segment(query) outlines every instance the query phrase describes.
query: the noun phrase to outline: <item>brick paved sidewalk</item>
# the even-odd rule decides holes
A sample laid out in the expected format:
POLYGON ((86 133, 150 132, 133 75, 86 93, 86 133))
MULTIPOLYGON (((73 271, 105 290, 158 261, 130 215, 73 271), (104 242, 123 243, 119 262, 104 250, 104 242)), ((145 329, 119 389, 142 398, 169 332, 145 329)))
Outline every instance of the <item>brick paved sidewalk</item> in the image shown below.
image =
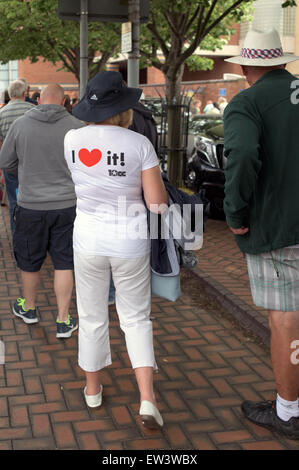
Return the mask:
MULTIPOLYGON (((8 234, 8 208, 1 208, 0 219, 0 328, 0 336, 6 345, 6 365, 0 365, 0 450, 55 449, 133 450, 170 449, 202 450, 231 449, 249 450, 258 449, 299 449, 299 443, 284 439, 243 419, 240 410, 242 399, 269 399, 273 397, 274 386, 268 349, 248 337, 212 299, 207 296, 197 278, 190 271, 183 274, 183 296, 175 304, 154 298, 152 312, 155 337, 155 348, 159 371, 155 376, 155 385, 159 404, 165 423, 162 431, 148 431, 143 428, 138 415, 138 392, 126 351, 123 336, 119 328, 115 309, 111 308, 111 326, 110 330, 113 354, 113 365, 103 371, 102 380, 104 387, 103 404, 100 410, 91 410, 86 407, 82 391, 84 375, 77 365, 77 332, 68 340, 58 340, 55 336, 55 300, 52 290, 52 268, 48 261, 42 271, 42 282, 38 298, 40 320, 39 324, 28 326, 11 314, 11 304, 21 293, 20 277, 11 252, 11 244, 8 234)), ((75 298, 71 309, 75 314, 75 298)))
POLYGON ((229 229, 225 221, 208 219, 204 235, 204 241, 202 249, 197 252, 199 263, 194 272, 203 282, 208 293, 216 298, 225 308, 229 310, 242 325, 256 334, 265 344, 269 344, 269 330, 267 314, 265 309, 257 307, 253 304, 250 288, 246 262, 245 258, 238 248, 234 240, 234 235, 229 229))

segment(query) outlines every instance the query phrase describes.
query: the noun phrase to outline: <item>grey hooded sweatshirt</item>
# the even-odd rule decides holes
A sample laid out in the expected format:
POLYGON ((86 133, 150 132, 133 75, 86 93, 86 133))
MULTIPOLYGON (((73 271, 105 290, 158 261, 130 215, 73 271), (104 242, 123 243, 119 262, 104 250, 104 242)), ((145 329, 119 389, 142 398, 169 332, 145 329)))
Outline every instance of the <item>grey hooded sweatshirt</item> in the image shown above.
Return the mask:
POLYGON ((40 210, 48 210, 68 208, 76 205, 76 197, 73 182, 64 157, 64 136, 71 129, 75 129, 85 126, 82 122, 68 113, 64 106, 53 104, 42 104, 29 110, 12 124, 5 139, 0 152, 0 168, 9 172, 18 173, 19 185, 17 200, 18 205, 27 209, 40 210))

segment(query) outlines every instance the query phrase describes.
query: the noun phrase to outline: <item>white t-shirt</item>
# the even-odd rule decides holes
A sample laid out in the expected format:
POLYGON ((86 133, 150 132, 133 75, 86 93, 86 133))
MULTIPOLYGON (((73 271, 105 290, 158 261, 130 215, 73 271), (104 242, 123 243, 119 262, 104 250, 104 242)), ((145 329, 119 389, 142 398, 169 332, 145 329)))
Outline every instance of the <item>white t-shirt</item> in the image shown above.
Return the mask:
POLYGON ((66 160, 72 175, 77 197, 77 215, 74 226, 73 246, 75 251, 83 252, 89 254, 126 258, 133 258, 142 257, 150 251, 150 241, 148 235, 146 209, 142 199, 141 172, 159 165, 157 156, 151 142, 144 136, 132 131, 118 126, 102 125, 89 125, 82 128, 69 131, 66 135, 64 143, 66 160))

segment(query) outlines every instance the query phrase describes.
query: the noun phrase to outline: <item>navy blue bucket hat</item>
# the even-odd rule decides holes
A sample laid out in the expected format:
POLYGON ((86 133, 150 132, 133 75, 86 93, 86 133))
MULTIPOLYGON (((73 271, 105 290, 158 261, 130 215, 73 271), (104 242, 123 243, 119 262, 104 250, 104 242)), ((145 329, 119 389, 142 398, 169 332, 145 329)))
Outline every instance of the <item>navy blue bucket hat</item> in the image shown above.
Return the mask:
POLYGON ((84 96, 73 109, 72 114, 79 119, 86 122, 101 122, 129 109, 136 105, 139 100, 143 90, 138 88, 127 87, 124 82, 120 73, 113 71, 105 71, 98 74, 88 82, 84 96))

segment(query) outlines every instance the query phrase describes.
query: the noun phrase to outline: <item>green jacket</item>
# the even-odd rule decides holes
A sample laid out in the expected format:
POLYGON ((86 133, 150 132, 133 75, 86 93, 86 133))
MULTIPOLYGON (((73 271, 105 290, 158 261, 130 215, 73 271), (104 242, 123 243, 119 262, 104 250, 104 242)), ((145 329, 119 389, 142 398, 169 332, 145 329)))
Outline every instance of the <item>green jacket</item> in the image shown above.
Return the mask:
POLYGON ((224 116, 224 139, 225 155, 228 159, 225 171, 226 178, 224 208, 228 225, 234 228, 249 227, 249 232, 242 236, 237 234, 236 241, 241 251, 254 254, 269 251, 299 243, 299 103, 299 80, 284 69, 276 69, 265 74, 252 86, 236 95, 225 109, 224 116))

